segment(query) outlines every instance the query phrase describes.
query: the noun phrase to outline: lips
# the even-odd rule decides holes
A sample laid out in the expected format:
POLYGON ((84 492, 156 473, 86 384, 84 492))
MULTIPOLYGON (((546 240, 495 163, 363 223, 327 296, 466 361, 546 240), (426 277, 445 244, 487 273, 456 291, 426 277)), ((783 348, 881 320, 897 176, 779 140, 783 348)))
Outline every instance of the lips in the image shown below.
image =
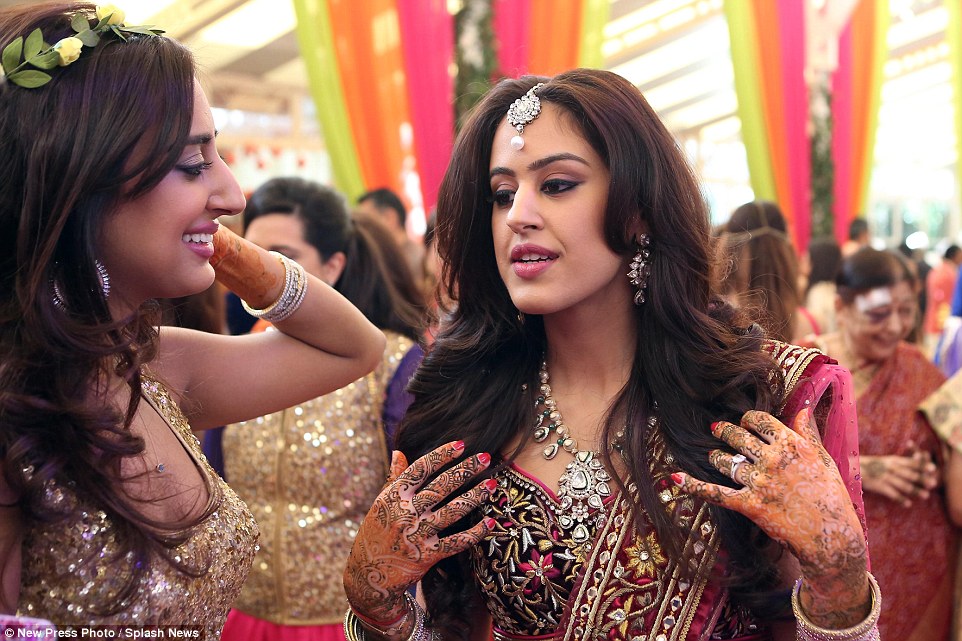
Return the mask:
POLYGON ((533 263, 550 261, 558 258, 558 254, 547 249, 536 245, 525 243, 527 244, 518 245, 512 248, 511 255, 511 261, 514 263, 533 263))

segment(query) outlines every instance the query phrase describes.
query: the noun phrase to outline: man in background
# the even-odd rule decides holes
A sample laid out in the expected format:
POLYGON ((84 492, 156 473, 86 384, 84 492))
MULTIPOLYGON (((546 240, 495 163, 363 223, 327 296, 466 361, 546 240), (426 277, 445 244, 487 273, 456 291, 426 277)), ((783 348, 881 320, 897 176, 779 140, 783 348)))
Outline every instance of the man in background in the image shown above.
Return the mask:
POLYGON ((418 283, 423 283, 425 278, 424 267, 424 248, 422 244, 413 241, 408 235, 406 227, 407 216, 405 207, 399 196, 389 189, 379 187, 360 196, 356 207, 356 211, 371 215, 381 220, 388 229, 404 256, 413 276, 418 283))

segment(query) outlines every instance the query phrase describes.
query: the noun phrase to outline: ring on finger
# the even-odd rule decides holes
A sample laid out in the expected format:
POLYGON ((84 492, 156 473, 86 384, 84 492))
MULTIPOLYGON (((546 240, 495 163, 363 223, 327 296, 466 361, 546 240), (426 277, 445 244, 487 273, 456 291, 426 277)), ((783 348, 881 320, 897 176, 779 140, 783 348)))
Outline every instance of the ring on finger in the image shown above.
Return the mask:
POLYGON ((739 467, 747 461, 747 457, 742 454, 736 454, 731 457, 731 466, 729 474, 734 481, 739 482, 736 476, 739 467))

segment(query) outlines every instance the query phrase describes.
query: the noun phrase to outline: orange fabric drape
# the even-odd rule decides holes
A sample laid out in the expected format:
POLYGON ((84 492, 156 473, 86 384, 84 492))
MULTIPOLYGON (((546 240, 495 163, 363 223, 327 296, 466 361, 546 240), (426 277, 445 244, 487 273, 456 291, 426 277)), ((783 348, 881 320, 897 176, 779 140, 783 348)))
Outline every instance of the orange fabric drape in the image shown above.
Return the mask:
POLYGON ((551 76, 578 66, 579 60, 579 47, 582 40, 582 17, 584 0, 569 0, 561 4, 555 0, 531 0, 531 7, 528 73, 551 76))
POLYGON ((360 3, 349 0, 328 0, 331 22, 342 85, 362 175, 367 188, 387 187, 398 193, 404 193, 401 177, 401 169, 405 154, 401 138, 401 125, 410 121, 399 22, 395 0, 366 0, 360 3))

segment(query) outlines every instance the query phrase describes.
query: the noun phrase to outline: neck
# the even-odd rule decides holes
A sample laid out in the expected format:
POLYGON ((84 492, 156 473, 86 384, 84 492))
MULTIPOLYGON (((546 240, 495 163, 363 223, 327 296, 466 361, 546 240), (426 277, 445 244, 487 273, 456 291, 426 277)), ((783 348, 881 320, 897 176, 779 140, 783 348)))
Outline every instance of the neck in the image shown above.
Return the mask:
POLYGON ((545 327, 547 339, 547 362, 552 381, 564 389, 569 389, 574 385, 586 392, 598 393, 610 398, 622 388, 628 379, 634 358, 637 332, 633 311, 629 308, 623 316, 589 312, 582 314, 568 314, 563 318, 545 317, 545 327))

